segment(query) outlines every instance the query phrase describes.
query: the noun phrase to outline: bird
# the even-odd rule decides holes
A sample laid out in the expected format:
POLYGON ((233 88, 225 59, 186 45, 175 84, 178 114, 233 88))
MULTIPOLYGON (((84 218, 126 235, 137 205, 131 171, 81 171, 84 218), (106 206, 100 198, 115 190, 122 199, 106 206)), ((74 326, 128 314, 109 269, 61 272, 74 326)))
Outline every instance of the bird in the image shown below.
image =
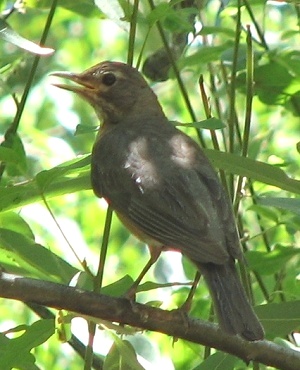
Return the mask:
POLYGON ((213 301, 220 328, 230 334, 239 336, 248 341, 255 341, 264 339, 264 330, 247 298, 236 267, 236 261, 244 261, 230 200, 209 160, 196 142, 168 120, 154 92, 137 69, 125 63, 114 61, 104 61, 80 73, 56 72, 51 75, 73 82, 68 84, 54 83, 57 87, 74 92, 92 106, 101 124, 91 153, 91 183, 96 196, 105 199, 128 230, 153 250, 160 251, 166 249, 177 250, 193 262, 204 278, 213 301))

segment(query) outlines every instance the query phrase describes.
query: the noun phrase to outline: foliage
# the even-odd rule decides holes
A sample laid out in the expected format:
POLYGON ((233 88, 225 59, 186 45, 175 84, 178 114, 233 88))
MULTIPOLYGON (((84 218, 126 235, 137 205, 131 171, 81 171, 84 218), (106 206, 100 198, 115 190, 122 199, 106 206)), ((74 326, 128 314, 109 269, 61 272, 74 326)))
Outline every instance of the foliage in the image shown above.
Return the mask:
MULTIPOLYGON (((288 346, 292 334, 299 329, 299 229, 299 196, 300 192, 299 169, 300 64, 299 37, 300 9, 297 2, 235 1, 155 1, 149 0, 79 1, 32 0, 16 3, 12 10, 8 1, 0 1, 3 21, 0 25, 1 120, 0 173, 0 267, 7 272, 78 286, 99 291, 101 284, 108 295, 122 294, 137 275, 136 260, 141 268, 147 259, 147 250, 125 230, 116 218, 110 226, 110 215, 103 201, 97 201, 90 189, 89 170, 89 156, 98 123, 90 108, 76 97, 51 85, 55 79, 47 76, 54 70, 81 71, 103 60, 118 60, 131 62, 143 69, 169 117, 203 146, 207 155, 219 171, 222 180, 231 197, 248 265, 241 273, 252 280, 251 294, 269 340, 282 340, 288 346), (109 242, 104 271, 98 265, 100 245, 103 258, 109 232, 109 242), (39 39, 42 46, 55 49, 55 53, 37 46, 39 39)), ((108 329, 97 332, 93 348, 104 358, 104 369, 124 368, 147 369, 163 366, 167 369, 214 369, 222 363, 222 369, 247 368, 239 359, 225 354, 180 341, 173 345, 169 338, 155 333, 128 335, 123 339, 108 329)), ((54 320, 39 320, 27 304, 15 303, 1 299, 1 358, 5 358, 5 369, 71 368, 76 369, 89 369, 90 353, 83 359, 65 347, 54 334, 54 320)), ((138 300, 172 309, 183 303, 187 289, 176 282, 194 278, 194 266, 170 252, 160 258, 153 271, 146 276, 160 284, 141 285, 138 300)), ((210 302, 205 285, 199 284, 190 315, 207 319, 211 316, 210 302)), ((87 330, 81 319, 73 319, 72 332, 86 342, 87 330)))

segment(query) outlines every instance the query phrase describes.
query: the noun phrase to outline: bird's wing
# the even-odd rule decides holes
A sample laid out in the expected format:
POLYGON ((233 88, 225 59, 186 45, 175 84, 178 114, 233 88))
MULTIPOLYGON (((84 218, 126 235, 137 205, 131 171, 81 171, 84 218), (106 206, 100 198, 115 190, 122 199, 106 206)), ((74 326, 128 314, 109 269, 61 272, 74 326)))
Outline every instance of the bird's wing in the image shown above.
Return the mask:
POLYGON ((229 203, 225 195, 217 176, 206 158, 190 139, 176 131, 172 138, 172 145, 160 144, 159 139, 155 140, 154 133, 151 140, 140 137, 129 144, 129 150, 125 156, 121 141, 119 141, 120 155, 118 159, 118 149, 114 148, 114 156, 100 160, 101 153, 108 150, 109 140, 104 140, 101 147, 96 145, 92 162, 92 183, 96 194, 105 198, 131 230, 140 230, 143 234, 160 243, 166 247, 177 249, 196 262, 221 264, 227 261, 230 256, 239 258, 239 245, 229 203), (173 152, 177 153, 174 158, 173 152))
POLYGON ((183 253, 193 260, 200 262, 224 263, 228 259, 229 255, 226 245, 225 235, 222 221, 219 217, 214 199, 212 199, 210 193, 199 179, 198 174, 194 173, 183 176, 178 172, 173 178, 169 178, 164 181, 164 185, 160 187, 159 191, 147 191, 141 196, 132 197, 128 210, 131 218, 143 231, 157 240, 161 241, 164 245, 180 249, 183 253), (197 191, 194 187, 198 187, 197 191))
MULTIPOLYGON (((205 199, 197 198, 197 194, 191 193, 189 177, 185 178, 178 175, 168 179, 157 189, 145 189, 142 182, 137 183, 134 179, 129 178, 126 171, 112 171, 101 176, 101 182, 102 194, 116 211, 121 215, 123 219, 127 219, 127 226, 131 225, 154 240, 167 247, 177 249, 193 260, 204 263, 208 262, 219 263, 224 263, 229 256, 224 235, 223 226, 215 210, 216 206, 211 198, 208 189, 205 193, 205 199)), ((204 186, 199 179, 196 184, 193 180, 193 188, 199 186, 199 194, 204 186)), ((197 178, 197 172, 193 176, 197 178)))

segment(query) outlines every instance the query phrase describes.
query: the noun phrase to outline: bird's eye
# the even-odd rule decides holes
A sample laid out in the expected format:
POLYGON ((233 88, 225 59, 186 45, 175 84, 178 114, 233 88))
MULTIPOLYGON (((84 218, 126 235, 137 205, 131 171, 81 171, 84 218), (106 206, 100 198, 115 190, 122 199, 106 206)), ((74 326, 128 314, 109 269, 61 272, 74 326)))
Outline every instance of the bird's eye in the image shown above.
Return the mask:
POLYGON ((110 72, 103 74, 102 80, 103 84, 107 86, 111 86, 116 82, 116 78, 115 74, 114 74, 110 72))

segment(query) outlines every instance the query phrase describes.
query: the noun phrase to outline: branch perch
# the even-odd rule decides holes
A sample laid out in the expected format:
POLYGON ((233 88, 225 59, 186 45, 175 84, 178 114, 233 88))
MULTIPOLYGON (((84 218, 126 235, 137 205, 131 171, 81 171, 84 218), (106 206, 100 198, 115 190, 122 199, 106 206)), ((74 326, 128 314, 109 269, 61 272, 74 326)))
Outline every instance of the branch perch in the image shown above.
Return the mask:
POLYGON ((217 325, 197 319, 188 318, 177 310, 171 311, 166 311, 130 301, 124 298, 117 298, 90 292, 67 286, 46 281, 22 277, 5 273, 0 273, 0 296, 4 298, 13 299, 71 311, 80 315, 86 315, 105 320, 129 325, 143 329, 163 333, 178 338, 214 348, 234 355, 242 359, 247 363, 255 361, 284 370, 300 370, 300 353, 288 348, 282 347, 266 340, 254 342, 248 342, 236 336, 229 335, 221 331, 217 325))

